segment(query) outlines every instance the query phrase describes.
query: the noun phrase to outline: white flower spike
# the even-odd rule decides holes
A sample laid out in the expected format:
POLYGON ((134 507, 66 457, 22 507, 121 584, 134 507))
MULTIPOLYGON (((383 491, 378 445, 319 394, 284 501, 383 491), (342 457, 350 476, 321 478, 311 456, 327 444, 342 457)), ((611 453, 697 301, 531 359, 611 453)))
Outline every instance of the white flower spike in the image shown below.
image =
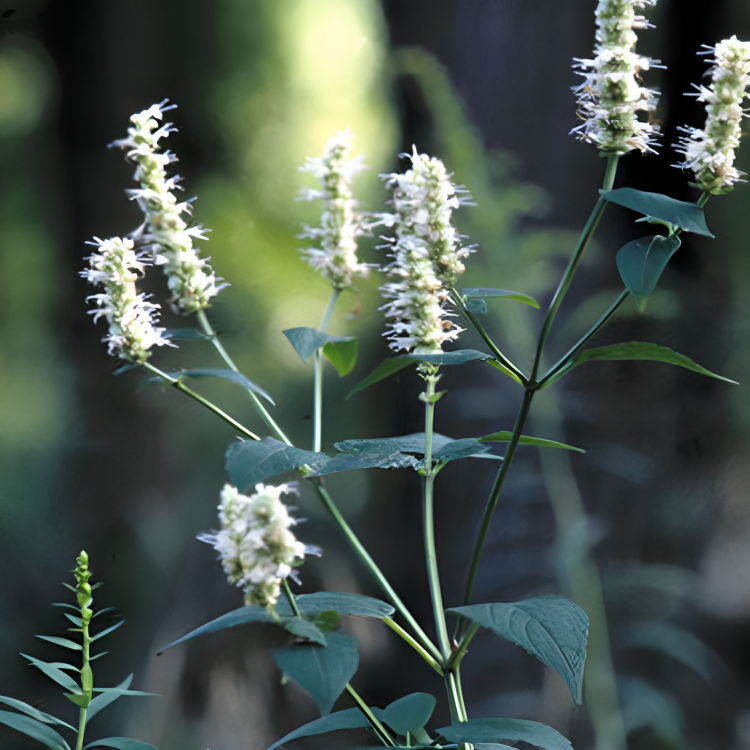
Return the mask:
POLYGON ((152 346, 173 345, 161 336, 165 329, 154 327, 159 306, 146 300, 145 295, 137 293, 135 282, 143 273, 146 262, 143 257, 136 254, 132 240, 115 237, 104 241, 96 238, 94 244, 99 250, 88 257, 89 267, 80 274, 91 283, 104 289, 102 293, 92 295, 87 298, 96 302, 96 309, 90 311, 95 321, 104 316, 109 324, 109 333, 103 340, 108 346, 109 353, 131 362, 142 364, 148 359, 152 346))
POLYGON ((392 204, 396 213, 381 216, 381 223, 395 227, 395 236, 390 242, 392 262, 382 269, 392 280, 381 287, 382 296, 388 301, 383 307, 389 327, 384 335, 389 337, 390 347, 397 351, 403 349, 417 353, 441 353, 443 342, 455 340, 462 329, 444 318, 451 315, 444 308, 451 287, 464 268, 462 260, 470 254, 471 249, 462 246, 459 235, 451 224, 452 211, 465 202, 466 191, 452 184, 449 175, 441 160, 417 153, 416 147, 411 157, 412 168, 402 174, 390 174, 382 176, 393 193, 392 204))
POLYGON ((709 86, 696 86, 698 101, 704 102, 707 115, 704 129, 688 127, 680 129, 688 134, 680 139, 677 150, 684 155, 684 162, 676 166, 694 171, 698 185, 705 191, 712 194, 720 194, 732 190, 736 182, 741 181, 743 174, 734 167, 735 151, 740 143, 742 119, 745 115, 743 104, 750 81, 750 42, 741 42, 734 36, 717 44, 715 48, 707 48, 714 52, 710 72, 711 82, 709 86))
POLYGON ((271 610, 275 607, 283 578, 296 577, 293 568, 301 565, 306 554, 321 554, 318 548, 307 546, 297 540, 290 528, 297 523, 281 499, 281 495, 295 491, 287 484, 277 486, 257 484, 252 495, 244 495, 228 483, 222 490, 219 508, 220 532, 199 535, 198 539, 211 544, 218 552, 229 582, 243 589, 247 606, 256 604, 271 610))
POLYGON ((179 176, 167 178, 166 166, 178 159, 168 151, 161 153, 159 141, 175 130, 170 122, 160 126, 164 113, 176 105, 165 106, 167 100, 132 116, 127 138, 116 141, 111 145, 127 150, 126 157, 138 165, 133 178, 141 184, 140 189, 129 190, 130 197, 137 201, 147 220, 140 231, 143 240, 152 245, 155 264, 162 266, 172 294, 171 304, 175 312, 185 314, 196 312, 207 307, 210 301, 225 285, 219 283, 206 259, 201 258, 198 249, 192 244, 195 239, 206 240, 202 226, 188 226, 181 214, 192 214, 191 202, 178 202, 173 190, 178 187, 179 176))
POLYGON ((654 152, 652 135, 658 133, 658 127, 651 122, 641 122, 636 114, 640 111, 652 112, 657 104, 656 93, 640 85, 640 72, 656 66, 656 62, 637 55, 634 49, 638 37, 634 30, 650 27, 645 18, 635 14, 635 8, 643 8, 646 4, 655 5, 656 0, 599 0, 595 14, 597 27, 594 59, 575 59, 579 74, 585 77, 584 82, 574 89, 578 99, 578 116, 584 121, 571 131, 581 140, 592 142, 605 153, 625 153, 634 149, 644 152, 654 152))
POLYGON ((335 289, 342 290, 351 286, 353 275, 367 276, 369 269, 367 265, 359 262, 357 256, 357 238, 365 233, 361 215, 357 212, 358 202, 352 198, 352 179, 366 168, 361 156, 351 157, 352 135, 348 129, 339 132, 327 142, 322 158, 308 158, 300 170, 309 172, 320 182, 320 189, 303 188, 300 192, 300 200, 321 200, 323 204, 320 227, 305 227, 299 238, 311 240, 312 245, 301 250, 306 262, 330 281, 335 289))

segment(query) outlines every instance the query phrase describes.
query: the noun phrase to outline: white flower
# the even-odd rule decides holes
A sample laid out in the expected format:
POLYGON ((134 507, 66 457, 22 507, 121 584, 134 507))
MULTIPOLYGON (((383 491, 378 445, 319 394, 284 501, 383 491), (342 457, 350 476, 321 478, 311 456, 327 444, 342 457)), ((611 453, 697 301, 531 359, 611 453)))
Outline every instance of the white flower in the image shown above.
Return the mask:
POLYGON ((218 552, 229 581, 244 590, 246 604, 257 604, 273 610, 279 595, 282 579, 295 575, 293 569, 302 563, 306 554, 321 554, 318 548, 307 546, 297 540, 291 529, 297 522, 289 513, 287 506, 280 499, 281 495, 293 492, 293 488, 285 484, 277 486, 257 484, 253 495, 244 495, 228 483, 222 490, 219 508, 220 531, 212 534, 202 534, 197 538, 211 544, 218 552))
POLYGON ((580 139, 594 143, 604 152, 624 153, 634 149, 653 152, 651 136, 659 131, 654 123, 638 121, 638 111, 652 112, 656 105, 656 93, 640 85, 640 72, 656 66, 656 62, 637 55, 634 50, 637 39, 634 29, 647 28, 649 24, 643 16, 636 15, 634 9, 656 4, 656 0, 600 0, 595 12, 597 29, 594 59, 574 59, 581 71, 575 71, 585 77, 584 83, 574 89, 578 99, 578 116, 584 121, 571 131, 580 139))
POLYGON ((396 213, 381 216, 381 223, 395 227, 395 236, 390 242, 392 262, 383 269, 392 280, 381 287, 382 296, 389 301, 382 308, 390 326, 384 335, 389 336, 391 348, 413 350, 417 353, 440 353, 442 344, 455 338, 463 330, 444 318, 451 315, 444 310, 450 288, 464 268, 461 258, 468 256, 472 250, 461 245, 460 238, 451 222, 452 211, 466 201, 459 197, 467 191, 453 185, 443 163, 438 159, 418 154, 415 147, 411 158, 412 168, 403 174, 384 175, 387 187, 393 191, 392 203, 396 213))
POLYGON ((194 239, 206 240, 202 226, 189 226, 181 214, 192 214, 191 202, 178 202, 173 190, 178 187, 180 176, 167 177, 166 166, 177 159, 172 153, 160 151, 159 141, 175 130, 170 122, 160 126, 164 111, 175 106, 165 107, 167 100, 132 116, 127 138, 116 141, 111 145, 127 150, 126 157, 138 164, 134 177, 142 187, 127 191, 138 203, 145 216, 146 220, 140 232, 144 241, 153 246, 155 264, 162 266, 172 293, 171 303, 175 312, 186 314, 198 311, 208 306, 210 300, 225 286, 219 283, 206 259, 202 259, 193 243, 194 239))
POLYGON ((301 251, 306 261, 332 283, 335 289, 341 290, 352 285, 352 275, 368 276, 368 265, 357 262, 357 238, 364 233, 362 218, 357 212, 358 202, 353 199, 351 186, 354 177, 365 168, 361 156, 350 158, 352 134, 347 130, 338 133, 327 142, 322 158, 308 158, 300 170, 309 172, 320 182, 320 190, 304 188, 300 191, 300 200, 320 200, 324 203, 320 226, 312 228, 305 226, 300 238, 311 240, 313 244, 301 251))
POLYGON ((146 300, 145 295, 137 293, 135 281, 143 273, 146 260, 134 252, 132 240, 116 237, 103 241, 96 237, 93 243, 99 250, 88 257, 89 268, 79 273, 91 283, 103 288, 104 292, 87 297, 95 302, 98 308, 90 311, 95 321, 104 316, 110 325, 108 335, 103 339, 108 345, 109 354, 141 364, 149 357, 151 346, 173 345, 161 336, 165 329, 153 327, 160 306, 146 300))
POLYGON ((694 171, 697 183, 706 192, 717 194, 731 190, 736 182, 741 181, 742 174, 734 167, 735 151, 740 144, 741 122, 745 114, 742 106, 750 80, 750 43, 740 41, 734 36, 717 44, 714 50, 713 66, 709 71, 711 86, 696 86, 698 101, 704 102, 707 115, 704 129, 686 127, 680 129, 688 135, 680 138, 678 151, 684 155, 684 162, 676 166, 694 171))

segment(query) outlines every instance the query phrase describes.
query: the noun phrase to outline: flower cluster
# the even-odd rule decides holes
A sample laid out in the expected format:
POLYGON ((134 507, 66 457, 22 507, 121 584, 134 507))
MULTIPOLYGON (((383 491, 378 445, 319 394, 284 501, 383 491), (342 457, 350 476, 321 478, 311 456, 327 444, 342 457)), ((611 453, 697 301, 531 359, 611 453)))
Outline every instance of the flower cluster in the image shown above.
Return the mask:
POLYGON ((171 344, 161 336, 164 329, 153 327, 159 305, 147 301, 143 294, 138 294, 135 283, 137 278, 143 274, 145 263, 143 257, 135 253, 133 240, 116 237, 106 240, 94 239, 98 250, 86 259, 90 266, 80 274, 89 282, 104 289, 102 293, 92 295, 87 298, 95 301, 97 308, 90 311, 95 321, 104 316, 109 324, 109 334, 103 339, 108 345, 109 353, 123 359, 141 364, 149 357, 151 346, 171 344))
POLYGON ((390 348, 412 350, 416 353, 440 353, 443 342, 455 339, 462 330, 444 317, 451 315, 443 309, 451 287, 464 268, 461 258, 468 256, 470 249, 462 246, 458 235, 451 223, 452 210, 460 206, 462 189, 453 185, 444 165, 439 159, 416 153, 416 148, 411 156, 412 168, 402 174, 384 175, 387 187, 392 190, 392 204, 396 212, 382 216, 382 222, 395 228, 395 236, 390 242, 392 262, 383 269, 392 280, 381 287, 382 296, 389 301, 382 307, 390 327, 384 335, 390 337, 390 348))
POLYGON ((352 285, 352 275, 366 276, 369 270, 366 264, 357 262, 357 237, 364 233, 362 218, 357 212, 358 202, 352 198, 352 179, 365 168, 361 157, 351 157, 351 133, 346 130, 338 133, 327 142, 322 158, 308 158, 300 170, 309 172, 320 182, 320 189, 303 188, 299 193, 302 200, 322 200, 323 210, 319 227, 305 227, 299 239, 310 239, 314 245, 301 250, 305 260, 331 282, 335 289, 341 290, 352 285))
POLYGON ((172 153, 160 151, 159 141, 175 130, 169 122, 160 126, 164 111, 173 107, 165 107, 166 101, 131 116, 132 126, 128 128, 128 137, 111 144, 127 150, 127 157, 138 165, 133 179, 140 183, 141 188, 128 191, 132 198, 136 199, 146 218, 142 231, 144 241, 152 244, 155 264, 162 266, 172 293, 172 306, 175 312, 186 314, 198 311, 208 306, 210 299, 222 289, 207 260, 201 258, 197 248, 193 246, 193 239, 206 239, 202 226, 189 226, 181 215, 191 213, 191 202, 178 202, 173 190, 178 187, 179 176, 167 177, 166 166, 177 159, 172 153))
POLYGON ((228 484, 222 490, 219 511, 221 531, 210 534, 202 534, 197 538, 212 545, 218 552, 229 581, 244 590, 246 605, 257 604, 273 610, 279 595, 282 579, 294 574, 292 568, 302 564, 305 554, 321 554, 317 548, 307 546, 297 540, 290 528, 297 523, 279 497, 294 490, 284 484, 277 486, 256 484, 254 494, 247 496, 228 484))
POLYGON ((742 106, 750 80, 750 43, 740 41, 734 36, 717 44, 714 50, 713 66, 709 72, 712 83, 708 86, 697 86, 697 100, 705 103, 707 115, 704 129, 687 127, 680 129, 688 134, 680 139, 678 150, 684 155, 684 162, 677 166, 694 171, 698 185, 708 193, 717 194, 731 190, 736 182, 741 180, 742 173, 734 167, 735 149, 739 146, 741 133, 741 122, 745 114, 742 106))
POLYGON ((634 29, 647 28, 649 24, 643 16, 637 15, 633 9, 655 4, 656 0, 600 0, 595 12, 597 28, 594 59, 576 59, 579 74, 585 77, 583 83, 573 89, 578 98, 578 115, 584 121, 571 131, 581 139, 596 144, 603 152, 624 153, 634 149, 653 152, 651 136, 659 129, 650 122, 641 122, 636 115, 640 111, 652 112, 656 105, 655 92, 640 86, 640 72, 649 69, 655 62, 635 54, 634 49, 637 39, 634 29))

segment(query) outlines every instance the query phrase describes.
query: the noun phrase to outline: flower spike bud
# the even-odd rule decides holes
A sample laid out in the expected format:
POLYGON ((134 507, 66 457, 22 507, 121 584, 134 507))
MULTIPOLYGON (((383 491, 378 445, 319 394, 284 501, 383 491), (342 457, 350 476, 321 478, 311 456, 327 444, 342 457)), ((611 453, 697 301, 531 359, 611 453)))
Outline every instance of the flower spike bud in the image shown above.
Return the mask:
POLYGON ((220 531, 197 536, 199 540, 209 543, 217 550, 229 582, 243 588, 246 605, 257 604, 273 611, 279 595, 282 580, 288 577, 296 578, 294 568, 302 564, 305 554, 321 554, 318 548, 308 546, 297 540, 291 529, 298 521, 290 515, 288 507, 280 500, 281 495, 296 491, 287 484, 276 486, 259 484, 255 485, 255 492, 248 497, 229 484, 222 489, 219 509, 220 531))
POLYGON ((87 299, 95 301, 96 309, 90 311, 95 321, 104 316, 109 324, 109 334, 102 340, 108 344, 109 354, 141 365, 149 358, 152 346, 174 345, 162 336, 165 329, 154 326, 160 305, 148 301, 143 293, 138 295, 135 282, 142 275, 147 261, 134 251, 133 240, 115 237, 107 240, 96 238, 91 244, 99 249, 87 258, 90 267, 80 273, 88 282, 104 289, 102 293, 91 295, 87 299))
POLYGON ((381 287, 381 294, 388 302, 382 307, 390 328, 383 334, 390 339, 390 347, 397 351, 403 349, 417 353, 440 353, 444 342, 456 339, 461 329, 445 318, 451 316, 444 308, 451 287, 464 269, 462 261, 472 250, 461 245, 461 239, 451 223, 452 211, 469 201, 459 196, 467 192, 450 181, 451 176, 439 159, 420 154, 414 149, 411 159, 413 167, 402 174, 382 175, 387 187, 392 190, 394 213, 381 216, 381 223, 395 228, 395 237, 389 240, 391 262, 382 269, 392 280, 381 287))
POLYGON ((707 115, 704 129, 688 127, 679 128, 688 135, 680 137, 677 150, 684 155, 684 161, 676 166, 694 171, 698 185, 705 191, 712 194, 720 194, 732 190, 743 174, 734 167, 735 151, 740 143, 742 118, 746 116, 742 105, 747 96, 746 89, 750 83, 750 42, 741 42, 734 36, 708 49, 714 52, 711 68, 708 73, 711 78, 710 86, 696 86, 698 101, 704 102, 707 115))
POLYGON ((320 227, 305 227, 299 238, 311 240, 311 246, 301 250, 306 262, 330 281, 335 289, 342 290, 351 286, 353 275, 367 276, 370 268, 357 260, 357 238, 365 233, 362 217, 357 211, 358 203, 352 196, 352 179, 365 169, 362 156, 350 157, 352 135, 349 130, 339 131, 327 143, 322 158, 308 158, 300 170, 309 172, 320 182, 320 190, 304 188, 300 191, 300 200, 321 200, 323 204, 320 227))
POLYGON ((637 36, 634 30, 651 27, 644 17, 636 14, 634 9, 656 4, 656 0, 600 0, 595 12, 597 29, 594 59, 575 59, 576 72, 586 79, 572 90, 577 94, 578 116, 584 121, 571 131, 581 140, 593 143, 604 153, 624 153, 636 149, 642 152, 654 152, 652 136, 658 133, 658 127, 651 122, 640 121, 637 116, 638 111, 653 112, 657 104, 656 93, 640 85, 640 73, 652 67, 659 67, 658 62, 637 55, 635 51, 637 36))
POLYGON ((181 216, 193 212, 190 201, 179 202, 173 191, 178 188, 179 176, 167 177, 166 166, 178 159, 172 153, 160 151, 160 140, 176 130, 170 122, 160 126, 164 111, 175 108, 164 101, 130 117, 132 126, 128 128, 128 136, 111 144, 127 151, 126 157, 137 164, 134 179, 140 183, 140 188, 127 191, 131 198, 136 200, 145 217, 145 224, 136 234, 139 240, 151 245, 155 264, 161 266, 168 280, 168 286, 172 294, 171 305, 175 313, 188 314, 207 308, 209 301, 226 285, 219 282, 206 259, 201 258, 194 241, 207 239, 204 234, 207 230, 200 226, 190 226, 181 216))
POLYGON ((92 590, 89 581, 92 574, 88 569, 88 556, 86 552, 82 551, 77 559, 77 566, 74 571, 74 576, 77 582, 76 590, 77 600, 81 609, 84 610, 91 599, 92 590))

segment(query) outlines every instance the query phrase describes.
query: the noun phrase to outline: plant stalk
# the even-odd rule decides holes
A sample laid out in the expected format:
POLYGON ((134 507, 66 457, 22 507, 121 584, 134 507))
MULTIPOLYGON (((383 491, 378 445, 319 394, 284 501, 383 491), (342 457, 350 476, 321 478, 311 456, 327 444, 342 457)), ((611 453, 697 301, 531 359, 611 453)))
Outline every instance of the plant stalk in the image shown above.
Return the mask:
POLYGON ((347 682, 346 689, 355 701, 358 707, 368 720, 380 739, 386 746, 395 747, 396 743, 382 724, 374 715, 371 710, 351 685, 347 682))
POLYGON ((414 638, 390 618, 387 617, 382 619, 386 625, 396 633, 419 653, 419 654, 441 677, 444 676, 444 672, 440 665, 414 638))
MULTIPOLYGON (((315 352, 314 359, 314 404, 313 427, 313 452, 320 452, 322 443, 322 414, 323 392, 323 360, 322 349, 320 348, 315 352)), ((319 330, 324 333, 326 332, 335 306, 340 294, 340 290, 334 288, 328 304, 319 330)))

